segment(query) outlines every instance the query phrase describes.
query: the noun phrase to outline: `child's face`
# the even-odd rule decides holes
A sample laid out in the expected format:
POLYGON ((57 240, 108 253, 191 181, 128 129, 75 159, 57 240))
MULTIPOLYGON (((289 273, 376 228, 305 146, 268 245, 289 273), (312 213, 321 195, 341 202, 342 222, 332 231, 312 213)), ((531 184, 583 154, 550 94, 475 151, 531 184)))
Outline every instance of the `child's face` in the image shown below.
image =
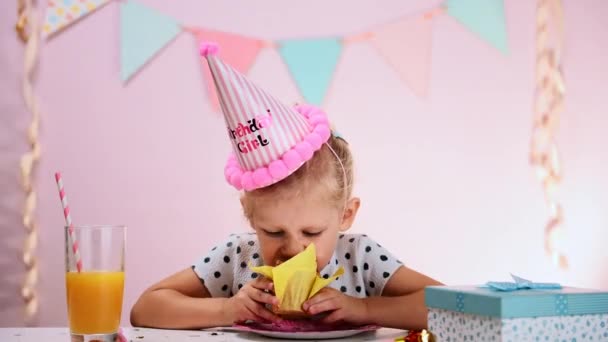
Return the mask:
POLYGON ((301 252, 311 243, 316 244, 318 271, 326 266, 334 252, 339 232, 348 229, 351 225, 359 205, 359 200, 355 198, 350 200, 346 212, 334 205, 329 204, 324 186, 318 185, 306 191, 301 195, 279 200, 270 198, 262 199, 256 204, 253 214, 252 224, 259 238, 262 255, 265 265, 275 266, 301 252))

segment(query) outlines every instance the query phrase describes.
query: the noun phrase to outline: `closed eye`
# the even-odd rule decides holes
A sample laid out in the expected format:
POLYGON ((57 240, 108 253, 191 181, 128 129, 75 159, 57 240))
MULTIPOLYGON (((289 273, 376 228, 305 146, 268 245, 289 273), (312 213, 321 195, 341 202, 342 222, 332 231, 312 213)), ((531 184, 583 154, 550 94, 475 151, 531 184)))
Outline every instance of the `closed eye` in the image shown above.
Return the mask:
POLYGON ((264 230, 262 231, 267 235, 271 237, 279 237, 283 236, 284 232, 282 231, 276 231, 276 232, 264 230))
POLYGON ((304 235, 310 237, 318 236, 322 234, 323 233, 323 229, 322 231, 314 232, 303 232, 304 235))

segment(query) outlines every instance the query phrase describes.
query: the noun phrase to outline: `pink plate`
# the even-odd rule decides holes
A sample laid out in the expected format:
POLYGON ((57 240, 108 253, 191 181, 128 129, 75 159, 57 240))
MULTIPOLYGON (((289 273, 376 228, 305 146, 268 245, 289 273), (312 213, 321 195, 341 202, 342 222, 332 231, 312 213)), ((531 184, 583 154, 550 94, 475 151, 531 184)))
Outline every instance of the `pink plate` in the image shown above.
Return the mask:
POLYGON ((239 331, 246 332, 251 332, 260 335, 274 338, 303 340, 312 339, 330 339, 347 337, 362 333, 379 329, 379 326, 372 325, 360 326, 351 326, 341 325, 333 326, 321 325, 317 323, 309 321, 283 321, 277 324, 251 323, 234 325, 233 328, 239 331))

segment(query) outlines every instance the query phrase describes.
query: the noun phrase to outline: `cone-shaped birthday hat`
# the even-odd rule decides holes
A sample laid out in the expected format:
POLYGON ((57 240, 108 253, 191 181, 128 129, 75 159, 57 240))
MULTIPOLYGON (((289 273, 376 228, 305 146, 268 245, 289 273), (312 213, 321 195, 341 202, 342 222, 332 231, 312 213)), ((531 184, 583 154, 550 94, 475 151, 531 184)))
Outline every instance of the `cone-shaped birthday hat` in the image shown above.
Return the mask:
POLYGON ((213 78, 228 131, 228 135, 233 147, 233 154, 229 157, 225 169, 226 180, 238 190, 250 191, 273 184, 289 176, 313 156, 329 138, 331 133, 328 120, 324 112, 313 106, 303 105, 292 107, 285 105, 217 57, 218 47, 215 43, 203 42, 200 47, 200 52, 207 60, 213 78))

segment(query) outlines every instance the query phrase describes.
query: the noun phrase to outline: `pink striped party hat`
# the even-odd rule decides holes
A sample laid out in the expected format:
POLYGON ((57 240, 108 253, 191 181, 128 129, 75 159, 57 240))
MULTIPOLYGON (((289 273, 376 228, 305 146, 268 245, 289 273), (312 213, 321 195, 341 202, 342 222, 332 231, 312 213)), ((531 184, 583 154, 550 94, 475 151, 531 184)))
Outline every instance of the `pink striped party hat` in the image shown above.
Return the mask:
POLYGON ((218 47, 216 43, 203 42, 200 47, 200 54, 206 58, 216 87, 220 105, 224 116, 229 138, 233 147, 233 152, 225 167, 225 178, 235 189, 249 191, 268 186, 284 179, 294 172, 314 155, 329 138, 331 133, 327 117, 323 111, 310 105, 287 106, 218 58, 218 47))

